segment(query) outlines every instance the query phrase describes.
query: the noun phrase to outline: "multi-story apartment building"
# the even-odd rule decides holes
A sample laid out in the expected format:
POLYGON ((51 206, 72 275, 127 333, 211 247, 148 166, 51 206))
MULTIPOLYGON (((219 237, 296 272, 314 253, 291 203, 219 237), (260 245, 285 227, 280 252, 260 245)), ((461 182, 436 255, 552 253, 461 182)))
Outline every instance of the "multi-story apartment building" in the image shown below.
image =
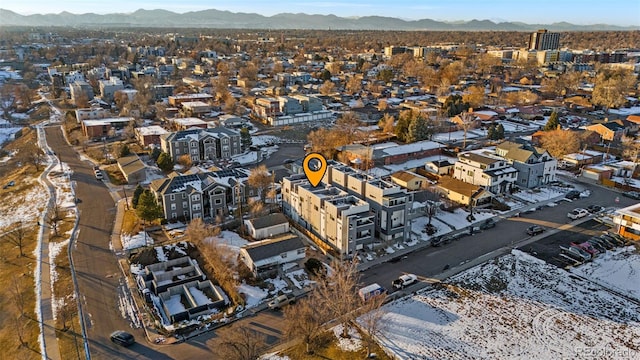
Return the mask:
POLYGON ((325 178, 329 184, 345 191, 367 202, 374 217, 375 225, 375 237, 383 241, 408 239, 410 235, 410 214, 413 204, 413 195, 394 183, 375 178, 345 165, 333 164, 328 169, 325 178))
POLYGON ((256 99, 253 110, 253 114, 273 126, 286 125, 329 118, 333 115, 330 111, 324 110, 321 100, 313 96, 297 95, 292 96, 284 96, 261 98, 256 99))
POLYGON ((174 173, 175 176, 151 181, 150 188, 154 194, 158 203, 162 208, 165 219, 174 220, 180 219, 189 220, 196 218, 214 218, 217 216, 223 216, 228 213, 227 196, 230 190, 227 186, 221 183, 217 182, 215 176, 211 173, 201 173, 186 175, 180 175, 174 173))
POLYGON ((323 180, 323 185, 316 187, 311 186, 304 175, 293 175, 283 179, 282 195, 284 213, 317 236, 328 245, 342 254, 351 254, 355 250, 360 250, 365 245, 376 241, 389 242, 394 241, 398 242, 410 237, 410 218, 413 205, 413 195, 395 184, 372 177, 345 165, 331 162, 323 180))
POLYGON ((517 180, 518 171, 509 164, 507 160, 496 156, 484 153, 483 154, 472 152, 466 152, 458 155, 458 160, 454 167, 453 178, 463 181, 467 183, 484 187, 484 189, 494 194, 506 193, 511 189, 517 180))
POLYGON ((102 119, 106 118, 110 116, 110 112, 108 110, 98 107, 91 108, 84 108, 76 109, 75 112, 77 122, 79 123, 85 120, 91 120, 102 119))
POLYGON ((225 158, 229 158, 242 152, 240 133, 234 130, 222 127, 199 129, 192 129, 165 134, 160 137, 160 144, 163 151, 169 154, 175 162, 182 155, 188 154, 193 162, 197 162, 225 158))
POLYGON ((325 187, 313 187, 304 175, 297 174, 283 179, 283 212, 306 229, 313 233, 331 248, 343 255, 351 254, 376 240, 373 236, 374 228, 373 214, 371 213, 369 204, 365 201, 329 185, 325 187))
POLYGON ((70 86, 70 94, 72 101, 73 99, 74 104, 78 105, 78 103, 83 97, 86 102, 92 100, 94 96, 92 87, 85 81, 74 81, 70 86))
POLYGON ((555 50, 559 49, 559 41, 560 33, 555 33, 549 32, 545 29, 542 29, 530 34, 529 45, 529 50, 555 50))
POLYGON ((106 101, 113 101, 115 92, 124 89, 124 84, 122 80, 116 77, 112 77, 107 80, 100 80, 99 83, 100 91, 102 99, 106 101))
POLYGON ((518 171, 517 176, 517 184, 523 187, 532 188, 552 182, 556 180, 557 160, 550 155, 546 150, 526 144, 522 144, 506 141, 496 146, 496 155, 505 159, 518 171))

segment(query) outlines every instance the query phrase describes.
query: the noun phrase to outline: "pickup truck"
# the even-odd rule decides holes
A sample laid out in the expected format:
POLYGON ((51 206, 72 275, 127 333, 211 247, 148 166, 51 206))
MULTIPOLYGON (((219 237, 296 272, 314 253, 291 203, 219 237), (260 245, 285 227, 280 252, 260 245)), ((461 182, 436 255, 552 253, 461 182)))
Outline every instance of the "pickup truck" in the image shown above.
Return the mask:
POLYGON ((413 274, 404 274, 406 275, 402 275, 397 279, 392 282, 392 286, 396 289, 401 289, 407 286, 414 284, 417 280, 417 276, 413 274))
POLYGON ((295 303, 296 298, 293 294, 289 293, 290 294, 284 294, 277 297, 273 300, 268 303, 268 305, 269 309, 276 310, 280 309, 282 306, 291 304, 295 303))

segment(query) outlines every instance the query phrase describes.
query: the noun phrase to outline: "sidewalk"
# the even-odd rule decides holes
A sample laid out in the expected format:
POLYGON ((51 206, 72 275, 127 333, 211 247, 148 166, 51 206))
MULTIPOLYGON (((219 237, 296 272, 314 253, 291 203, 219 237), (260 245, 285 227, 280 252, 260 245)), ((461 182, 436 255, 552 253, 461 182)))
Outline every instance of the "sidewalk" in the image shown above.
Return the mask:
MULTIPOLYGON (((50 265, 49 260, 49 236, 50 228, 46 225, 49 210, 56 204, 56 192, 48 177, 49 172, 58 165, 57 158, 51 156, 55 161, 47 167, 40 176, 40 182, 45 185, 49 194, 49 201, 46 209, 43 213, 40 219, 39 243, 40 249, 40 261, 38 265, 40 274, 40 303, 39 305, 41 313, 41 327, 44 352, 42 355, 48 359, 57 360, 61 360, 61 356, 56 335, 56 323, 54 318, 52 300, 53 300, 50 265)), ((44 133, 44 129, 41 126, 38 130, 38 139, 39 145, 43 150, 47 149, 49 150, 44 133)))

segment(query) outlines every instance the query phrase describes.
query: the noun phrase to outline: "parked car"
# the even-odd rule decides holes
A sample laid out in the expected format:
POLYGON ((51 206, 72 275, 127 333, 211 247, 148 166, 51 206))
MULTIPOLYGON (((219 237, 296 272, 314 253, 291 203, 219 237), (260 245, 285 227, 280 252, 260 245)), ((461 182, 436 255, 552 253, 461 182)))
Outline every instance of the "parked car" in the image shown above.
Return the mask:
POLYGON ((119 345, 127 347, 132 345, 135 343, 135 339, 133 335, 124 331, 120 330, 118 330, 111 333, 110 337, 111 341, 119 345))
POLYGON ((578 247, 571 246, 568 248, 561 247, 562 249, 570 252, 578 256, 584 260, 585 261, 591 260, 592 256, 592 255, 582 249, 578 247))
POLYGON ((397 279, 392 282, 392 286, 396 289, 401 289, 407 286, 414 284, 417 280, 417 276, 413 274, 406 274, 402 275, 397 279))
POLYGON ((572 247, 580 248, 588 253, 593 257, 599 254, 599 251, 595 249, 592 245, 586 242, 584 243, 577 243, 573 242, 569 245, 572 247))
POLYGON ((486 220, 478 227, 482 230, 484 230, 492 228, 496 226, 496 222, 492 219, 491 218, 486 220))
POLYGON ((598 213, 604 210, 604 207, 597 205, 589 205, 587 208, 587 210, 591 213, 598 213))
POLYGON ((295 303, 296 298, 293 294, 289 293, 290 294, 284 294, 277 297, 273 300, 268 303, 268 307, 273 310, 275 310, 279 309, 283 306, 285 305, 289 305, 295 303))
POLYGON ((95 178, 98 180, 102 180, 104 178, 102 173, 100 172, 96 172, 95 174, 95 178))
POLYGON ((6 189, 10 187, 15 186, 15 181, 11 180, 13 181, 10 181, 2 187, 4 188, 2 189, 6 189))
POLYGON ((585 210, 587 209, 579 208, 577 208, 567 214, 567 217, 573 220, 576 220, 584 217, 589 215, 589 211, 585 210))
POLYGON ((580 197, 580 192, 576 190, 571 190, 565 194, 565 198, 573 200, 579 199, 580 197))
POLYGON ((623 196, 638 200, 640 200, 640 193, 635 191, 628 191, 630 192, 625 192, 622 194, 623 196))
POLYGON ((527 234, 531 236, 534 236, 540 234, 546 230, 542 227, 537 225, 533 225, 529 227, 528 227, 526 231, 527 234))

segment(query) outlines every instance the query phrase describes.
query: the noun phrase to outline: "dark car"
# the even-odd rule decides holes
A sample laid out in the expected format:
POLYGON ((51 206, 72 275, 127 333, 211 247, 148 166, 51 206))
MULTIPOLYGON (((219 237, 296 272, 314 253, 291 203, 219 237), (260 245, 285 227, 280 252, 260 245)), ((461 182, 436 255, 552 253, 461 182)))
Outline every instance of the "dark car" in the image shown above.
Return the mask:
POLYGON ((576 190, 571 190, 565 194, 565 198, 573 200, 581 198, 580 197, 580 192, 579 192, 576 190))
POLYGON ((587 208, 587 210, 591 213, 598 213, 604 210, 604 207, 597 205, 589 205, 587 208))
POLYGON ((134 344, 135 343, 135 339, 133 335, 122 330, 118 330, 111 333, 110 337, 111 341, 122 346, 130 346, 134 344))
POLYGON ((640 193, 633 191, 628 191, 630 192, 625 192, 622 194, 623 196, 638 200, 640 200, 640 193))
POLYGON ((488 219, 481 223, 479 227, 482 230, 484 230, 492 228, 496 226, 496 222, 492 219, 488 219))
POLYGON ((531 236, 534 236, 539 234, 545 231, 545 229, 544 228, 537 225, 534 225, 527 228, 526 233, 531 236))

